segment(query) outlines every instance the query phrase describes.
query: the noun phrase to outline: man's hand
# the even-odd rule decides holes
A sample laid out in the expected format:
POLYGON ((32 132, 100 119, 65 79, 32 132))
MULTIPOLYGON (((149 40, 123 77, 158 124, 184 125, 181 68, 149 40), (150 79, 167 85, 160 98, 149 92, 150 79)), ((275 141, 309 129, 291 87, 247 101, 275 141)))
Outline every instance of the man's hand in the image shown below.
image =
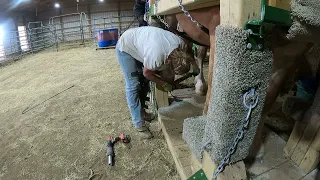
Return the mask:
POLYGON ((168 92, 173 90, 173 86, 170 84, 164 81, 157 76, 155 71, 150 70, 146 68, 145 67, 143 73, 146 78, 151 81, 155 82, 156 84, 157 89, 161 90, 162 91, 168 92))
POLYGON ((161 91, 168 92, 169 92, 173 90, 173 86, 167 83, 165 83, 165 84, 161 86, 162 85, 156 84, 157 89, 161 91))
POLYGON ((167 83, 165 83, 162 87, 165 92, 169 92, 173 90, 173 86, 167 83))
POLYGON ((197 66, 193 66, 193 72, 192 72, 194 76, 196 76, 200 74, 200 68, 197 66))

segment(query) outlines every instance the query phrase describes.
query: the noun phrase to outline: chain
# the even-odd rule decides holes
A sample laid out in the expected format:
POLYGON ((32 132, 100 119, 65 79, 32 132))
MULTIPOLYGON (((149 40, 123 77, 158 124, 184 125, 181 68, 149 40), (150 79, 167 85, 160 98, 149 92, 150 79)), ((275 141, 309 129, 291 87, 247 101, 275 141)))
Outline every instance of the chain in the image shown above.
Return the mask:
POLYGON ((159 0, 156 0, 155 5, 155 13, 156 17, 166 26, 166 28, 170 29, 168 28, 170 27, 167 22, 158 15, 158 4, 159 0))
POLYGON ((213 179, 216 180, 219 174, 224 171, 225 166, 230 163, 230 161, 231 155, 235 153, 237 146, 240 140, 242 140, 244 136, 244 130, 248 128, 250 117, 252 110, 253 109, 257 106, 259 98, 257 96, 254 88, 252 88, 243 95, 243 104, 246 109, 248 109, 247 115, 242 123, 239 128, 236 136, 231 146, 228 151, 227 155, 223 158, 215 172, 213 176, 213 179), (249 104, 246 103, 249 101, 249 104))
POLYGON ((149 25, 149 0, 146 0, 145 6, 145 10, 146 20, 149 25))
POLYGON ((196 20, 192 17, 190 13, 186 10, 182 4, 182 0, 177 0, 179 4, 179 7, 188 18, 200 28, 203 28, 203 26, 196 20))

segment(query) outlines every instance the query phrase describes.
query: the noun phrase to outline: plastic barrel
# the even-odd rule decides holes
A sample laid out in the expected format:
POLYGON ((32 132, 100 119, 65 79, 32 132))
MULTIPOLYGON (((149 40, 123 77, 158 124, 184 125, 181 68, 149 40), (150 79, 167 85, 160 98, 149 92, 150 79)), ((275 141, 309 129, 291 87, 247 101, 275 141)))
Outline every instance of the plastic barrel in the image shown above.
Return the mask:
POLYGON ((116 45, 116 44, 118 40, 118 29, 116 28, 110 28, 106 29, 100 30, 97 32, 98 46, 99 47, 105 47, 112 46, 116 45))

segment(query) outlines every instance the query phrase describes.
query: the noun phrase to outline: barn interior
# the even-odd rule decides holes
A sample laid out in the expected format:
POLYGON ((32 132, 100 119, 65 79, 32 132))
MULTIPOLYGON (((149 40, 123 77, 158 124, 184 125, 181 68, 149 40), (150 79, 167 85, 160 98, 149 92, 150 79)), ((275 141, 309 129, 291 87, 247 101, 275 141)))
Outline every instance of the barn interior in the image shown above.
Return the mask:
MULTIPOLYGON (((177 87, 168 93, 150 81, 148 96, 148 112, 156 117, 149 125, 154 137, 150 139, 141 139, 134 127, 126 99, 125 80, 116 56, 116 43, 125 31, 139 26, 139 19, 133 14, 137 1, 129 0, 1 0, 0 7, 0 179, 113 179, 132 180, 136 179, 157 180, 193 179, 204 180, 208 179, 229 180, 251 179, 256 180, 290 179, 299 180, 320 180, 319 164, 320 160, 320 91, 319 86, 320 48, 320 7, 316 0, 153 0, 139 1, 145 4, 144 20, 147 24, 170 31, 193 44, 193 53, 200 70, 200 80, 191 73, 176 77, 177 87), (113 166, 109 165, 108 143, 111 136, 116 137, 121 134, 129 135, 130 143, 118 143, 114 145, 113 166), (171 16, 177 19, 176 28, 169 23, 171 16), (199 93, 199 81, 203 90, 199 93)), ((146 47, 154 41, 145 42, 146 47)))

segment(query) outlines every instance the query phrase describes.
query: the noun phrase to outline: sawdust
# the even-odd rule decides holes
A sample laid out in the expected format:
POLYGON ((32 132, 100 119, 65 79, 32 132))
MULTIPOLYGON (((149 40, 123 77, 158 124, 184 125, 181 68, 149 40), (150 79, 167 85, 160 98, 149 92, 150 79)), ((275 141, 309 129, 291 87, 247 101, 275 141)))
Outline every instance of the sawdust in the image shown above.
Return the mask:
POLYGON ((95 178, 115 180, 120 179, 179 179, 174 164, 163 137, 158 122, 151 123, 151 129, 155 135, 154 139, 147 141, 141 141, 133 127, 125 99, 124 82, 122 74, 117 62, 114 49, 97 51, 93 48, 86 47, 56 52, 50 50, 35 55, 31 55, 9 65, 0 68, 0 158, 0 179, 88 179, 90 170, 100 175, 95 178), (108 136, 115 136, 123 132, 132 136, 132 147, 121 144, 116 144, 116 167, 110 168, 106 165, 105 147, 108 136), (33 107, 38 104, 73 85, 74 87, 56 96, 24 114, 21 113, 27 108, 33 107))

